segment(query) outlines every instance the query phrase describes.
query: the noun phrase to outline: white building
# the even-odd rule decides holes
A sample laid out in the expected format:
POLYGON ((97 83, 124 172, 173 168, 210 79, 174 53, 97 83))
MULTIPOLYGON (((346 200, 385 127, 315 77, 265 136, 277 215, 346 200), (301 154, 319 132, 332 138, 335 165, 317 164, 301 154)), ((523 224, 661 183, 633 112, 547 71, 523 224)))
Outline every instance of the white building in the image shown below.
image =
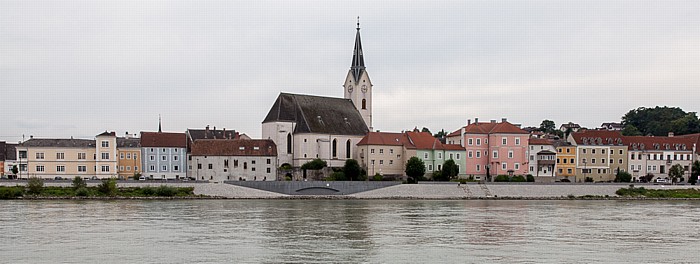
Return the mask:
POLYGON ((553 141, 545 139, 531 138, 529 140, 528 154, 529 174, 530 174, 536 177, 555 177, 556 165, 556 159, 557 151, 553 144, 553 141))
POLYGON ((275 181, 278 167, 276 158, 277 150, 273 140, 249 140, 245 139, 237 140, 215 139, 204 139, 195 141, 191 146, 191 160, 188 166, 188 176, 200 180, 207 180, 215 182, 234 181, 275 181))

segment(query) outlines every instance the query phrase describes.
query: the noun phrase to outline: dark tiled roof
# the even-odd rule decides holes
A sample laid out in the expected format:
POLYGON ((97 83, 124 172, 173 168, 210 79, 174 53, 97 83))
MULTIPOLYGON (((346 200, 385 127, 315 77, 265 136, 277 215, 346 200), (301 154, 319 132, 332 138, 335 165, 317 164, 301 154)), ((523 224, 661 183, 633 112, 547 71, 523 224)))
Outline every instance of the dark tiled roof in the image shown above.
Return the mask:
POLYGON ((140 139, 138 138, 119 138, 119 136, 116 140, 117 144, 117 148, 140 148, 140 139))
POLYGON ((96 136, 116 136, 116 133, 114 132, 108 132, 106 131, 102 133, 96 136))
POLYGON ((6 158, 6 143, 4 141, 0 141, 0 161, 4 161, 6 158))
POLYGON ((195 141, 193 140, 208 139, 238 139, 239 135, 235 130, 224 130, 208 129, 210 130, 204 129, 188 129, 187 132, 188 136, 188 140, 195 141))
POLYGON ((18 144, 14 144, 6 143, 5 146, 5 160, 17 160, 16 149, 16 148, 18 144))
POLYGON ((311 133, 345 135, 366 135, 369 131, 362 117, 359 112, 355 107, 351 100, 347 99, 295 94, 281 93, 270 110, 263 123, 280 121, 297 123, 294 133, 311 133))
POLYGON ((198 140, 193 143, 191 155, 205 156, 276 156, 277 153, 276 146, 272 140, 265 139, 247 140, 234 140, 212 139, 204 139, 202 140, 198 140))
POLYGON ((141 147, 165 147, 186 148, 187 144, 186 139, 186 133, 178 133, 156 132, 141 132, 141 147))
MULTIPOLYGON (((472 123, 465 127, 465 134, 492 134, 496 133, 503 134, 529 134, 529 132, 519 128, 516 126, 506 121, 506 122, 493 123, 489 122, 472 123)), ((447 136, 459 136, 461 132, 461 129, 453 132, 447 136)))
POLYGON ((25 147, 49 147, 72 148, 82 148, 95 147, 95 140, 77 139, 42 139, 32 138, 20 144, 20 146, 25 147))

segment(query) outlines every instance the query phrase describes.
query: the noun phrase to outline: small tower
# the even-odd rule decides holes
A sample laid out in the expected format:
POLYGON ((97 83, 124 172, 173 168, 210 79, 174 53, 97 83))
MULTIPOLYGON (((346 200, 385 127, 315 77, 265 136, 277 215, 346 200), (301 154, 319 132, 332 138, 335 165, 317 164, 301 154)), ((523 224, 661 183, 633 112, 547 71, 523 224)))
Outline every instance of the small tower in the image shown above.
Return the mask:
POLYGON ((361 42, 360 31, 359 16, 358 18, 355 42, 351 66, 344 83, 344 98, 351 100, 360 113, 369 129, 371 131, 373 130, 372 121, 372 84, 366 69, 364 62, 364 56, 361 42))
POLYGON ((158 132, 161 133, 162 133, 161 118, 160 114, 159 117, 158 132))

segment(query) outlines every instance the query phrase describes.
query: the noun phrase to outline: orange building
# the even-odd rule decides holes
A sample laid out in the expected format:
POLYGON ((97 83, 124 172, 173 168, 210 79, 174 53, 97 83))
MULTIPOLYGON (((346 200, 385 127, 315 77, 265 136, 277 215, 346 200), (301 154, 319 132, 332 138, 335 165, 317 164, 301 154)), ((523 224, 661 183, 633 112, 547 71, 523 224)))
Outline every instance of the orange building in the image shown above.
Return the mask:
POLYGON ((141 166, 141 156, 140 139, 131 137, 127 133, 127 137, 121 138, 117 138, 117 146, 118 158, 117 156, 118 164, 117 163, 118 171, 118 175, 120 179, 127 179, 132 178, 135 176, 140 176, 142 170, 141 166))

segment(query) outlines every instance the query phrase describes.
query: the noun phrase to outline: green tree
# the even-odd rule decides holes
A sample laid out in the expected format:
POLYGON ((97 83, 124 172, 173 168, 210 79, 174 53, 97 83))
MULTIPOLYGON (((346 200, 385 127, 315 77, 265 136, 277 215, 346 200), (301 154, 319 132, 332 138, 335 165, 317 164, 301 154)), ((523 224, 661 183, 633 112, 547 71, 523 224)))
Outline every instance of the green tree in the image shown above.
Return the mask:
POLYGON ((353 159, 349 159, 347 160, 346 160, 345 164, 342 170, 345 175, 348 179, 352 181, 354 180, 358 180, 361 173, 361 168, 357 161, 353 159))
POLYGON ((72 182, 72 187, 74 190, 78 190, 78 189, 87 187, 87 185, 83 178, 79 176, 75 176, 72 182))
POLYGON ((672 181, 672 183, 676 183, 678 180, 679 179, 683 177, 685 171, 684 170, 683 166, 679 164, 676 164, 670 167, 668 174, 672 181))
POLYGON ((649 108, 641 107, 630 111, 622 117, 622 123, 625 128, 630 125, 636 128, 643 135, 666 136, 668 132, 673 132, 677 135, 696 133, 700 133, 700 121, 695 112, 689 112, 687 113, 680 108, 676 107, 661 107, 657 106, 654 108, 649 108))
POLYGON ((551 134, 552 133, 554 132, 556 128, 556 124, 553 121, 549 120, 543 120, 540 125, 539 130, 539 131, 551 134))
POLYGON ((43 179, 36 177, 30 177, 27 184, 28 193, 36 195, 40 194, 43 189, 44 183, 43 179))
POLYGON ((700 161, 698 161, 696 160, 692 165, 691 172, 691 176, 689 180, 689 183, 693 184, 697 183, 698 176, 700 176, 700 161))
POLYGON ((529 174, 525 176, 527 177, 526 178, 527 182, 535 182, 535 179, 533 175, 529 174))
POLYGON ((507 175, 499 175, 495 177, 494 182, 508 182, 510 181, 510 177, 507 175))
POLYGON ((421 180, 423 180, 423 177, 425 173, 425 165, 423 161, 417 157, 411 157, 407 162, 405 171, 406 175, 416 181, 421 180))
POLYGON ((432 135, 431 131, 426 127, 423 127, 421 130, 421 132, 426 132, 432 135))
POLYGON ((116 194, 117 188, 116 184, 116 180, 112 178, 108 178, 110 179, 103 179, 101 183, 101 184, 98 185, 98 191, 103 194, 110 196, 112 196, 116 194))
POLYGON ((619 171, 616 175, 615 182, 630 182, 632 178, 632 175, 629 173, 625 171, 619 171))
POLYGON ((643 134, 633 125, 629 124, 627 125, 625 125, 621 132, 623 136, 639 136, 643 134))
POLYGON ((437 138, 444 138, 449 134, 447 133, 446 133, 444 129, 441 129, 438 133, 434 134, 434 137, 437 138))
POLYGON ((319 159, 314 159, 314 160, 304 163, 301 167, 302 170, 319 170, 325 167, 327 167, 327 162, 323 160, 319 159))
POLYGON ((17 175, 19 171, 17 165, 13 165, 13 166, 11 170, 13 174, 13 175, 17 175))
POLYGON ((527 181, 525 177, 521 175, 516 175, 511 178, 511 182, 525 182, 527 181))
POLYGON ((450 159, 448 159, 448 160, 444 162, 442 168, 441 172, 441 176, 442 176, 440 180, 447 181, 451 180, 459 174, 459 168, 456 164, 454 160, 450 159))

